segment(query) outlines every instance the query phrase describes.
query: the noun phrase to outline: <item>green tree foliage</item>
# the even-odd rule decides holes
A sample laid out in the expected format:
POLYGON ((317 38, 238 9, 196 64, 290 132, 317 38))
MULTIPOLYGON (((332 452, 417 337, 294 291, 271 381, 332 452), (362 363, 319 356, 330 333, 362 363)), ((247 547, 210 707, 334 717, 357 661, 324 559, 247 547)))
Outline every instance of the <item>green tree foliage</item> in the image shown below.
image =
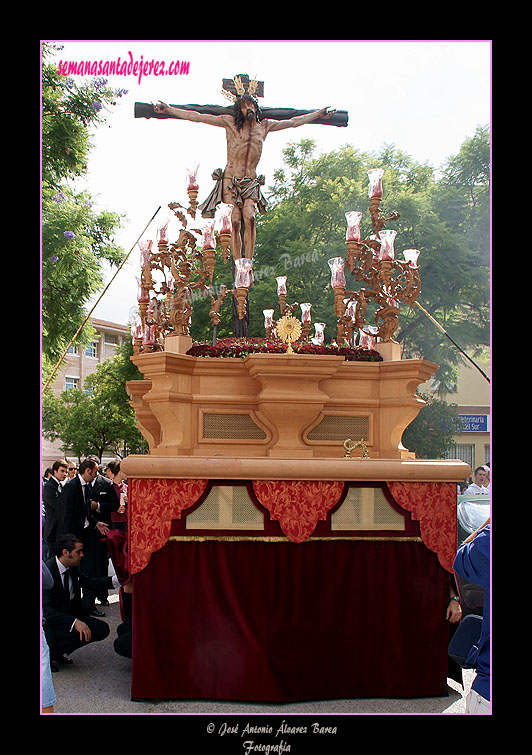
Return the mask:
POLYGON ((101 458, 105 451, 123 456, 129 453, 141 453, 146 450, 146 444, 137 427, 135 414, 129 403, 124 384, 129 380, 138 379, 142 376, 129 358, 132 352, 131 341, 118 348, 116 357, 104 361, 84 382, 84 390, 74 389, 65 391, 56 397, 49 389, 43 398, 43 435, 52 441, 59 439, 62 444, 62 450, 81 458, 89 454, 96 454, 101 458))
POLYGON ((434 459, 445 458, 448 451, 454 447, 455 443, 452 435, 462 430, 462 424, 458 414, 458 405, 450 404, 435 396, 424 394, 418 394, 426 403, 417 416, 404 432, 402 438, 403 445, 411 451, 415 453, 417 458, 434 459))
MULTIPOLYGON (((104 264, 118 265, 123 258, 124 252, 113 240, 113 236, 120 224, 120 215, 106 211, 95 212, 90 194, 79 187, 78 182, 86 173, 91 141, 91 130, 104 122, 107 108, 124 92, 110 90, 102 79, 75 82, 58 73, 56 66, 50 62, 53 52, 49 45, 44 45, 42 65, 42 276, 42 347, 45 372, 58 359, 86 316, 86 304, 103 286, 104 264)), ((85 345, 93 335, 92 329, 86 326, 78 337, 78 343, 85 345)))

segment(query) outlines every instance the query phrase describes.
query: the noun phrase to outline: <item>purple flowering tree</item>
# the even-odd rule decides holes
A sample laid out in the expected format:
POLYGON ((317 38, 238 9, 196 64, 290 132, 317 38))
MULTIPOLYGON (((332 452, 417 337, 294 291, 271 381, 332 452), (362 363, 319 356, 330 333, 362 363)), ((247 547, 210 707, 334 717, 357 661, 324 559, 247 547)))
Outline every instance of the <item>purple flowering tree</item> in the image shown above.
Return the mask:
MULTIPOLYGON (((120 97, 127 94, 126 90, 112 90, 104 78, 71 79, 59 73, 55 57, 57 52, 52 45, 44 44, 42 50, 42 240, 41 254, 42 274, 42 341, 45 370, 48 362, 53 365, 85 318, 88 302, 103 286, 105 265, 118 266, 125 253, 112 239, 122 220, 118 214, 106 211, 100 212, 95 209, 89 192, 72 189, 72 179, 78 179, 86 173, 89 159, 91 131, 106 121, 120 97)), ((86 343, 93 333, 87 326, 79 336, 80 345, 86 343)))

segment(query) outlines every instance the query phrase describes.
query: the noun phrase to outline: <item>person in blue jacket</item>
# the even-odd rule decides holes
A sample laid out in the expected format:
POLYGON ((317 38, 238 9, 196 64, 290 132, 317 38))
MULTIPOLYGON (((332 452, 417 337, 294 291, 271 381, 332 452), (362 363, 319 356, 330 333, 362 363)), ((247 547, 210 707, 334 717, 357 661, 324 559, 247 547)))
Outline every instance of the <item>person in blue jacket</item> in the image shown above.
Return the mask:
POLYGON ((477 646, 473 646, 466 661, 466 667, 472 668, 476 665, 477 673, 466 701, 466 713, 481 714, 490 714, 490 569, 490 548, 491 542, 490 519, 467 538, 458 550, 453 565, 454 570, 463 578, 476 584, 484 590, 483 618, 480 636, 477 646))

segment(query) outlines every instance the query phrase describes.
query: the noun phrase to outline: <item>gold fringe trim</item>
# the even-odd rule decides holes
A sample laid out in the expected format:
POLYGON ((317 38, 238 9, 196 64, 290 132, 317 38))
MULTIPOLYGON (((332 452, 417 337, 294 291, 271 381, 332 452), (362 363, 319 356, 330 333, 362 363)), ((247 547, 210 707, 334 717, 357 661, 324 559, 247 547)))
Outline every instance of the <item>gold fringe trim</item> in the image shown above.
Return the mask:
MULTIPOLYGON (((286 543, 292 542, 288 537, 270 536, 259 536, 255 537, 243 536, 178 536, 174 535, 169 537, 169 541, 176 542, 202 542, 211 541, 234 542, 263 542, 286 543)), ((421 537, 372 537, 356 536, 352 537, 344 536, 334 536, 330 537, 311 537, 302 542, 321 541, 368 541, 375 542, 379 541, 408 542, 423 542, 421 537)))

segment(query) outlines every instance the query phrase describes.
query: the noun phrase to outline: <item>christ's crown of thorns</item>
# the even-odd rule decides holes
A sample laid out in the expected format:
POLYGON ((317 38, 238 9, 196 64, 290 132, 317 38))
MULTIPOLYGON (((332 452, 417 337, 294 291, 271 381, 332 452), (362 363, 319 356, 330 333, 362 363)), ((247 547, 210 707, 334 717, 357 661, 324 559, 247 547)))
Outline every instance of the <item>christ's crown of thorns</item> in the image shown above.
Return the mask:
POLYGON ((246 92, 246 87, 240 75, 236 75, 232 80, 234 83, 236 94, 226 89, 222 89, 223 96, 234 103, 237 99, 245 94, 248 94, 255 98, 259 82, 256 77, 253 79, 249 80, 248 86, 246 92))

